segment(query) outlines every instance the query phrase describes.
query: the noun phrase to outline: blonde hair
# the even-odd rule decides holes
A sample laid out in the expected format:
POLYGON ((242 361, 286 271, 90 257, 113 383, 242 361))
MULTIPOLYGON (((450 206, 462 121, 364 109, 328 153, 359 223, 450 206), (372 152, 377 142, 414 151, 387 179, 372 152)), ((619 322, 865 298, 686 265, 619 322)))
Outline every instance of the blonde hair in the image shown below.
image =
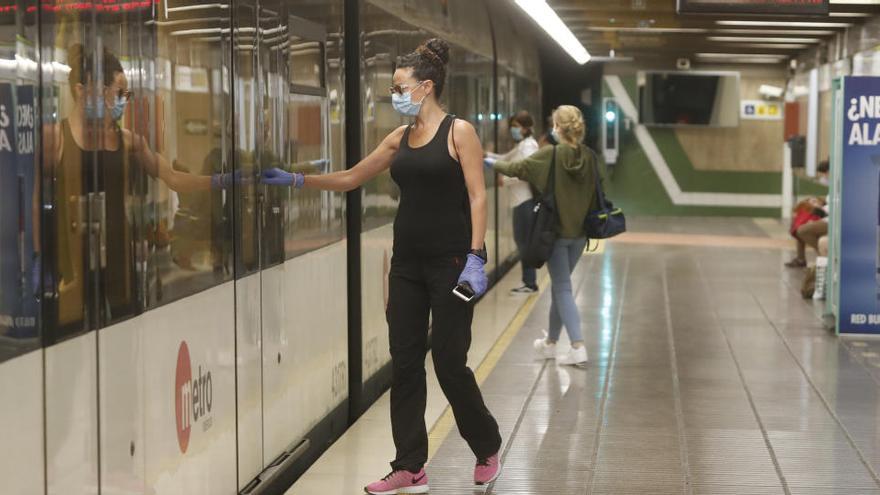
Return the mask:
POLYGON ((577 144, 583 141, 586 130, 582 113, 577 107, 569 105, 561 105, 552 113, 553 123, 558 129, 561 136, 564 140, 572 144, 577 144))

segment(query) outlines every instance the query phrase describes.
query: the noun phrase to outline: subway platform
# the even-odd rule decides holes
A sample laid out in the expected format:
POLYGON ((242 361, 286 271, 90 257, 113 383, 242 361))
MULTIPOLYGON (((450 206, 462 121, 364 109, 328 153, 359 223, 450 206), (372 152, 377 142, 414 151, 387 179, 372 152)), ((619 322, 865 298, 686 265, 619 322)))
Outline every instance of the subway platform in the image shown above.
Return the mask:
MULTIPOLYGON (((585 369, 535 359, 532 343, 546 326, 550 301, 549 280, 544 272, 541 293, 528 297, 507 294, 519 279, 516 269, 478 304, 470 362, 503 432, 503 475, 492 485, 478 489, 471 484, 473 457, 458 432, 429 364, 429 402, 426 418, 430 433, 430 457, 427 469, 432 494, 745 494, 855 495, 880 493, 880 393, 880 342, 838 338, 824 328, 821 305, 799 295, 803 272, 782 267, 793 246, 779 222, 747 219, 633 219, 629 233, 585 255, 572 278, 591 361, 585 369)), ((296 495, 364 493, 362 486, 387 472, 394 453, 388 417, 389 398, 387 393, 287 492, 296 495)))

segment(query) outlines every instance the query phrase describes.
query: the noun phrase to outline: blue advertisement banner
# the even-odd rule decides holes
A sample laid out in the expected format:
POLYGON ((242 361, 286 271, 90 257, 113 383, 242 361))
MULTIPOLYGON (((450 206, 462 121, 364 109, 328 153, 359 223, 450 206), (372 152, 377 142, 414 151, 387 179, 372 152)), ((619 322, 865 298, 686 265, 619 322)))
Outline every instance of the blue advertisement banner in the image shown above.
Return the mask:
POLYGON ((842 139, 841 190, 839 333, 880 333, 880 77, 847 77, 844 81, 844 122, 842 139))
POLYGON ((34 86, 24 85, 15 87, 7 83, 0 83, 0 198, 4 199, 0 207, 0 335, 15 338, 30 338, 36 336, 38 308, 36 296, 34 261, 33 212, 35 169, 34 157, 35 137, 34 86))

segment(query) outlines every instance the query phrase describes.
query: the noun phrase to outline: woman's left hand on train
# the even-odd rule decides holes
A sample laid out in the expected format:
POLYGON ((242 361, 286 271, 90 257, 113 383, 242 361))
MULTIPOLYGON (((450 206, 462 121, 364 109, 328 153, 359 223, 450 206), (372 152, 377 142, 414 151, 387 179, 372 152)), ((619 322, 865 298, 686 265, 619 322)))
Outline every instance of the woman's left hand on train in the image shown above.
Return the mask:
POLYGON ((296 188, 301 188, 304 183, 304 175, 300 173, 295 173, 287 172, 274 166, 273 168, 263 171, 261 176, 263 184, 283 186, 292 186, 296 188))
POLYGON ((483 295, 486 291, 488 287, 488 279, 484 269, 485 262, 478 256, 474 254, 468 254, 466 263, 464 268, 458 279, 459 284, 465 282, 469 285, 474 292, 476 297, 483 295))

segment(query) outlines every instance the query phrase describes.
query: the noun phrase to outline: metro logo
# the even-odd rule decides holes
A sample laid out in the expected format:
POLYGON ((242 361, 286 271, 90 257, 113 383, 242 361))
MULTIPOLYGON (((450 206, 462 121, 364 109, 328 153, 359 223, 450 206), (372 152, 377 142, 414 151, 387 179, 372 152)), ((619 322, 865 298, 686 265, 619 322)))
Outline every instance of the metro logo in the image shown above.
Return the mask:
POLYGON ((203 374, 201 365, 198 369, 198 375, 194 384, 192 376, 192 366, 189 351, 186 342, 182 340, 178 352, 174 392, 175 396, 175 414, 178 442, 181 453, 186 453, 189 443, 193 423, 204 420, 202 426, 205 431, 211 427, 212 421, 211 415, 212 405, 212 382, 210 370, 203 374))

